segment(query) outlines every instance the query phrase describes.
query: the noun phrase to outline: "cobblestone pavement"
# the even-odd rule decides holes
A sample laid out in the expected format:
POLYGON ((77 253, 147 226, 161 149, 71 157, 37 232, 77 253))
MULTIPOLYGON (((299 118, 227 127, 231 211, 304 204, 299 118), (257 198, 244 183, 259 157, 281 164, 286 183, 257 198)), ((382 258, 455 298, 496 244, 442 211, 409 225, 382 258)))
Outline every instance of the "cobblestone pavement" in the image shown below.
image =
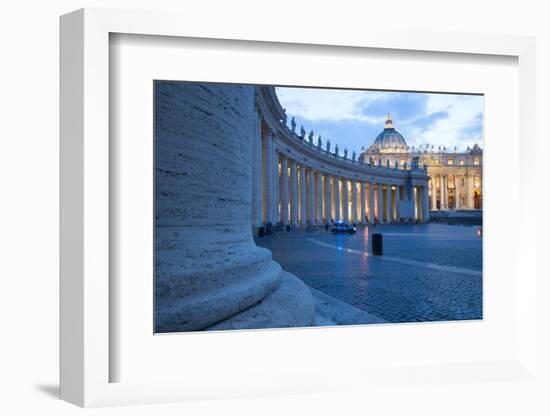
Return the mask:
POLYGON ((309 232, 294 230, 290 232, 279 232, 256 240, 258 245, 271 249, 275 260, 281 264, 283 268, 299 277, 309 286, 390 322, 413 322, 482 319, 482 239, 476 235, 476 227, 452 226, 437 224, 422 225, 396 225, 378 226, 369 229, 360 227, 355 235, 333 235, 323 229, 309 232), (382 233, 384 241, 384 256, 371 256, 369 236, 372 232, 382 233))

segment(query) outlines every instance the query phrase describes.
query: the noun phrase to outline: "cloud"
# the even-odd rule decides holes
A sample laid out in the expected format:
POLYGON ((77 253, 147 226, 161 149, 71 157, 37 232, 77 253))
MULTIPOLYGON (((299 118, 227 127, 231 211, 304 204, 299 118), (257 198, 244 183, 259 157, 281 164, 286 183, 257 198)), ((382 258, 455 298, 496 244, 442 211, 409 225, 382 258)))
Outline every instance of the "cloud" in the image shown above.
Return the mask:
POLYGON ((311 129, 330 139, 333 146, 338 143, 340 148, 359 151, 362 146, 368 147, 382 130, 388 111, 392 114, 395 127, 403 135, 410 146, 429 145, 452 147, 456 146, 463 149, 476 143, 482 144, 483 104, 483 97, 468 95, 370 91, 277 87, 277 94, 289 117, 295 116, 298 125, 303 124, 308 133, 311 129))
POLYGON ((469 124, 462 128, 459 132, 459 136, 462 140, 479 139, 483 124, 483 116, 481 112, 480 112, 471 120, 469 124))
POLYGON ((386 119, 389 112, 394 120, 399 120, 403 124, 410 122, 421 114, 426 113, 427 97, 425 94, 417 94, 393 92, 394 93, 374 93, 374 97, 371 98, 372 92, 363 92, 368 97, 362 105, 362 114, 368 117, 373 117, 386 119))
POLYGON ((324 120, 329 121, 339 121, 347 119, 373 123, 378 123, 383 122, 383 118, 380 114, 376 115, 364 115, 361 109, 372 101, 383 100, 388 93, 369 92, 354 90, 323 89, 309 88, 277 87, 277 94, 284 108, 286 108, 287 114, 297 116, 303 119, 314 121, 324 120))
POLYGON ((423 129, 418 126, 413 125, 411 131, 407 133, 411 140, 418 144, 427 144, 440 145, 448 147, 457 147, 463 149, 477 142, 481 144, 482 138, 482 123, 483 97, 479 96, 473 96, 446 94, 430 94, 427 106, 427 110, 429 114, 433 114, 443 111, 447 113, 448 117, 436 119, 428 128, 423 129))
POLYGON ((426 116, 415 119, 413 123, 414 127, 418 128, 423 133, 428 131, 440 120, 448 119, 451 115, 446 111, 437 111, 426 116))

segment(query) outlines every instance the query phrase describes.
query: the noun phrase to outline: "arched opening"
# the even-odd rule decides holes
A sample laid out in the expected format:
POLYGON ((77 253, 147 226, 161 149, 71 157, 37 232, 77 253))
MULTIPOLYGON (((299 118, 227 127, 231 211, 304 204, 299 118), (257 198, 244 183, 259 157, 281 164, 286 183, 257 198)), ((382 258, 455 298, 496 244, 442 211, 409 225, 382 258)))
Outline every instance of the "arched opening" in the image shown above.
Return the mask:
POLYGON ((481 209, 481 196, 479 191, 475 191, 474 194, 474 208, 477 209, 481 209))

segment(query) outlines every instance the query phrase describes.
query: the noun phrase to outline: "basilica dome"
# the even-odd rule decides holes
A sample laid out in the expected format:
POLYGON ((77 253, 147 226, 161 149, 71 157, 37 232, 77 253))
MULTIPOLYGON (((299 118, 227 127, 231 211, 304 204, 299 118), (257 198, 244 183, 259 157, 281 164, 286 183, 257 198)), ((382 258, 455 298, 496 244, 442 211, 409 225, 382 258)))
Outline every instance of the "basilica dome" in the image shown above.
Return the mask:
POLYGON ((383 153, 390 152, 407 152, 408 148, 407 144, 404 138, 394 127, 392 119, 390 114, 388 114, 388 118, 385 123, 384 129, 376 138, 374 142, 369 148, 369 152, 379 152, 383 153))

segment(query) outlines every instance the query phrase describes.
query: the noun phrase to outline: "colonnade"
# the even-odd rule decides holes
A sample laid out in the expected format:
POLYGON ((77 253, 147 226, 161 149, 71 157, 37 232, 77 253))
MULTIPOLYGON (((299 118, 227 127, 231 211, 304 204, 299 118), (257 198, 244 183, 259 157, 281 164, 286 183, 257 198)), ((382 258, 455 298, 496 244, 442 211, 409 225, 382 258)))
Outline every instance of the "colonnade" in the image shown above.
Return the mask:
POLYGON ((406 220, 425 221, 429 218, 428 188, 424 186, 415 186, 408 190, 405 184, 397 184, 382 180, 374 181, 364 180, 328 173, 291 158, 276 149, 273 143, 273 134, 269 132, 263 137, 262 169, 257 169, 256 174, 261 175, 262 191, 255 194, 262 198, 253 198, 253 203, 262 208, 256 210, 263 214, 254 220, 257 224, 276 223, 288 224, 296 226, 317 225, 341 221, 358 224, 377 223, 398 223, 406 220), (408 215, 401 215, 401 206, 411 204, 414 214, 413 219, 408 215))
POLYGON ((276 94, 268 87, 258 88, 255 103, 255 115, 253 135, 253 155, 251 163, 252 185, 252 224, 254 228, 267 223, 300 226, 313 226, 342 221, 354 224, 414 222, 426 222, 429 218, 429 201, 428 178, 426 171, 413 163, 407 168, 400 169, 390 166, 381 166, 363 163, 355 158, 340 157, 337 151, 330 153, 328 140, 324 149, 319 142, 315 145, 311 137, 307 139, 286 126, 284 111, 276 99, 276 94))

